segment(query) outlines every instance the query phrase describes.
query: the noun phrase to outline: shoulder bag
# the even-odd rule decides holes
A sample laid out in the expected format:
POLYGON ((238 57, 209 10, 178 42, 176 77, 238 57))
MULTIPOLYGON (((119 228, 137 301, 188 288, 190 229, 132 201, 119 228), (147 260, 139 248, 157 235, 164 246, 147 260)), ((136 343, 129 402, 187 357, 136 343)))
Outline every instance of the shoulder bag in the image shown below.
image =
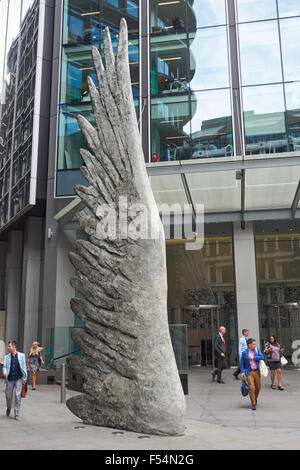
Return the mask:
MULTIPOLYGON (((265 378, 268 376, 268 368, 265 363, 264 360, 259 360, 259 367, 261 376, 265 378)), ((256 348, 256 352, 258 352, 257 350, 256 348)))

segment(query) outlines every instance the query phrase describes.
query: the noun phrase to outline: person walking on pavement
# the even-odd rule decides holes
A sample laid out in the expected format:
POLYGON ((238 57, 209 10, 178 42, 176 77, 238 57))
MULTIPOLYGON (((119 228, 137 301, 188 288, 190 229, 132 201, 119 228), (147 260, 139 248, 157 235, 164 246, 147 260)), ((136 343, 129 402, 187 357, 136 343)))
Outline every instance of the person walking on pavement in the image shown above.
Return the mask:
POLYGON ((269 336, 269 342, 265 346, 264 352, 267 356, 267 363, 270 369, 271 383, 271 388, 276 390, 275 379, 275 373, 277 370, 278 385, 278 389, 282 391, 285 389, 282 385, 282 371, 281 358, 281 354, 284 350, 279 344, 276 339, 276 335, 269 336))
POLYGON ((216 356, 216 358, 217 368, 212 371, 212 378, 214 382, 216 375, 217 377, 217 382, 221 384, 222 384, 226 383, 222 380, 222 372, 226 367, 226 357, 225 353, 226 347, 224 336, 226 333, 226 329, 223 325, 219 328, 219 332, 215 339, 214 345, 214 349, 216 356))
POLYGON ((44 361, 42 356, 41 355, 41 351, 44 349, 40 347, 38 342, 36 341, 34 342, 33 342, 27 359, 26 366, 31 371, 32 377, 32 390, 36 390, 36 384, 37 376, 39 371, 40 365, 44 365, 44 361))
POLYGON ((261 387, 261 383, 260 368, 259 361, 265 359, 260 349, 256 347, 256 343, 255 339, 251 338, 247 342, 248 346, 247 350, 244 350, 242 354, 240 363, 241 375, 244 379, 245 375, 247 380, 249 391, 249 395, 251 402, 252 410, 256 410, 257 404, 257 400, 261 387))
POLYGON ((3 368, 3 376, 6 382, 6 390, 5 390, 7 406, 6 415, 10 416, 13 394, 15 399, 14 414, 15 419, 18 419, 20 409, 22 388, 23 382, 27 382, 27 374, 26 367, 25 354, 17 351, 17 343, 14 341, 8 341, 8 349, 9 353, 5 356, 3 368))
MULTIPOLYGON (((242 353, 243 351, 248 349, 247 340, 249 334, 249 330, 247 329, 243 329, 242 332, 242 336, 239 341, 239 362, 241 359, 242 353)), ((239 365, 238 367, 234 373, 233 374, 233 375, 238 381, 239 377, 238 377, 241 372, 239 365)))

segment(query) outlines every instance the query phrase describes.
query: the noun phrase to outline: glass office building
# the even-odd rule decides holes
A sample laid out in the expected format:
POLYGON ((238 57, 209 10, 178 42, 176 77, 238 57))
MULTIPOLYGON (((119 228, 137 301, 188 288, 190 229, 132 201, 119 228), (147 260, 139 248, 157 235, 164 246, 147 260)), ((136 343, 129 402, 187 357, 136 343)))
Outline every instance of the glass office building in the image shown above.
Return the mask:
MULTIPOLYGON (((126 17, 129 33, 129 51, 132 86, 147 171, 157 204, 177 205, 166 232, 166 246, 169 289, 168 298, 169 324, 187 326, 187 356, 190 365, 211 366, 213 361, 213 339, 221 322, 227 327, 228 366, 238 362, 237 342, 243 328, 247 328, 262 346, 270 333, 278 334, 291 364, 293 340, 299 339, 300 267, 299 263, 300 217, 300 3, 290 0, 50 0, 47 6, 53 9, 53 40, 48 41, 49 66, 48 75, 51 85, 49 112, 44 114, 49 122, 48 143, 37 152, 37 162, 47 150, 48 168, 44 186, 47 190, 43 219, 40 277, 36 322, 39 338, 49 350, 49 360, 75 351, 69 333, 78 323, 69 307, 69 299, 76 294, 68 282, 74 271, 67 257, 80 233, 74 216, 80 205, 74 193, 74 184, 86 183, 80 171, 82 162, 79 150, 87 145, 79 130, 76 115, 81 113, 93 124, 94 120, 87 84, 88 74, 97 83, 90 50, 102 46, 104 28, 109 25, 114 49, 117 43, 120 18, 126 17), (200 250, 185 250, 185 239, 173 235, 173 228, 179 223, 183 204, 190 204, 193 220, 198 216, 198 205, 204 205, 204 247, 200 250)), ((30 204, 31 184, 34 158, 30 160, 31 132, 26 130, 37 96, 29 93, 37 76, 39 54, 35 49, 35 33, 30 36, 28 45, 20 39, 38 11, 38 2, 31 2, 28 15, 21 18, 19 31, 6 34, 4 50, 0 49, 2 142, 0 176, 3 180, 0 203, 9 217, 16 217, 20 208, 30 204), (32 51, 31 72, 22 80, 23 49, 32 51), (25 203, 14 203, 16 195, 23 191, 25 203), (6 119, 11 119, 10 133, 5 130, 6 119), (13 90, 14 99, 9 105, 9 90, 13 90)), ((0 0, 0 6, 7 16, 0 15, 0 21, 9 26, 7 0, 0 0)), ((11 262, 9 256, 0 278, 7 282, 11 262)), ((18 334, 21 339, 27 323, 23 318, 18 334)), ((3 238, 4 243, 8 254, 13 241, 3 238)), ((7 317, 16 311, 4 302, 7 317)), ((25 256, 19 264, 23 270, 25 256)), ((21 277, 22 290, 27 288, 21 277)))
POLYGON ((1 34, 0 57, 0 229, 15 220, 20 214, 36 205, 38 200, 45 198, 46 194, 45 190, 38 188, 42 179, 46 180, 48 127, 49 86, 50 76, 49 64, 51 59, 44 46, 44 36, 46 30, 44 20, 47 9, 45 1, 40 5, 40 0, 0 0, 0 28, 1 34), (41 21, 44 27, 38 27, 41 21), (45 150, 41 152, 41 144, 45 150))

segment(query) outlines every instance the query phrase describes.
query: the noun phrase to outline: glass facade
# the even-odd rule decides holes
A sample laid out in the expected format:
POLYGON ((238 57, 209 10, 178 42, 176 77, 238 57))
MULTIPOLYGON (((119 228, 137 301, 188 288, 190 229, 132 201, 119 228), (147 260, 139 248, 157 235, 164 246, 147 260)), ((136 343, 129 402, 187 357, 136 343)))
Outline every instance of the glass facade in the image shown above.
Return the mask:
POLYGON ((129 38, 129 56, 131 71, 133 93, 138 112, 139 104, 139 0, 64 0, 64 7, 60 100, 60 111, 58 135, 57 183, 56 192, 58 196, 74 195, 74 185, 83 182, 80 169, 82 162, 79 149, 87 146, 79 129, 76 118, 79 113, 83 115, 93 124, 94 120, 87 84, 87 77, 91 76, 97 85, 97 80, 92 61, 91 51, 92 45, 101 48, 104 29, 108 25, 112 38, 113 48, 116 50, 120 19, 124 16, 128 24, 129 38))
POLYGON ((236 303, 232 245, 231 224, 205 224, 205 243, 201 250, 191 251, 185 249, 185 240, 171 239, 167 241, 168 304, 170 324, 188 324, 188 359, 189 365, 210 365, 213 361, 213 341, 220 325, 224 325, 227 330, 227 348, 228 366, 236 364, 238 360, 237 345, 236 312, 236 303))
POLYGON ((150 61, 151 87, 151 162, 182 160, 233 155, 232 128, 230 97, 230 83, 225 6, 225 1, 177 1, 170 8, 169 3, 156 0, 150 0, 150 37, 151 57, 150 61))
POLYGON ((81 112, 93 123, 93 117, 87 86, 87 75, 96 80, 91 57, 91 45, 101 46, 103 30, 107 24, 110 28, 114 46, 117 41, 120 16, 126 16, 129 28, 129 49, 133 92, 138 112, 140 98, 143 102, 140 117, 145 158, 148 163, 227 157, 239 155, 265 155, 300 151, 299 102, 300 76, 300 11, 297 1, 273 0, 177 0, 173 1, 147 0, 142 4, 148 6, 139 12, 139 0, 65 0, 64 4, 59 127, 56 196, 73 195, 73 184, 83 181, 79 170, 81 163, 79 148, 84 145, 75 116, 81 112), (142 66, 143 87, 140 87, 140 59, 142 66))
POLYGON ((275 334, 278 341, 285 350, 284 354, 291 364, 291 357, 293 353, 292 342, 300 338, 300 221, 286 220, 282 221, 256 222, 255 227, 256 253, 260 315, 261 337, 263 343, 268 340, 269 335, 275 334))
POLYGON ((39 0, 0 0, 0 28, 1 34, 0 57, 0 200, 0 228, 6 224, 29 204, 30 180, 32 145, 34 101, 37 52, 39 7, 39 0))
POLYGON ((300 17, 299 2, 270 0, 260 1, 238 0, 239 37, 243 106, 244 129, 246 154, 250 155, 279 153, 299 151, 300 135, 299 131, 300 125, 298 114, 299 107, 300 73, 300 17))

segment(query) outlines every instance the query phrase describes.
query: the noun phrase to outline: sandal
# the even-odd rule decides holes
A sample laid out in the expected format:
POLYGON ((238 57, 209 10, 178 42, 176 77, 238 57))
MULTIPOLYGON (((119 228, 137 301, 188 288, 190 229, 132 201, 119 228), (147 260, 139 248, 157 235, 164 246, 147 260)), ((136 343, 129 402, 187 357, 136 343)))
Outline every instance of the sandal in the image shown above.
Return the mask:
POLYGON ((278 389, 282 391, 284 390, 284 388, 281 384, 281 386, 278 386, 278 389))
POLYGON ((273 390, 276 390, 276 388, 275 384, 272 384, 271 387, 273 390))

